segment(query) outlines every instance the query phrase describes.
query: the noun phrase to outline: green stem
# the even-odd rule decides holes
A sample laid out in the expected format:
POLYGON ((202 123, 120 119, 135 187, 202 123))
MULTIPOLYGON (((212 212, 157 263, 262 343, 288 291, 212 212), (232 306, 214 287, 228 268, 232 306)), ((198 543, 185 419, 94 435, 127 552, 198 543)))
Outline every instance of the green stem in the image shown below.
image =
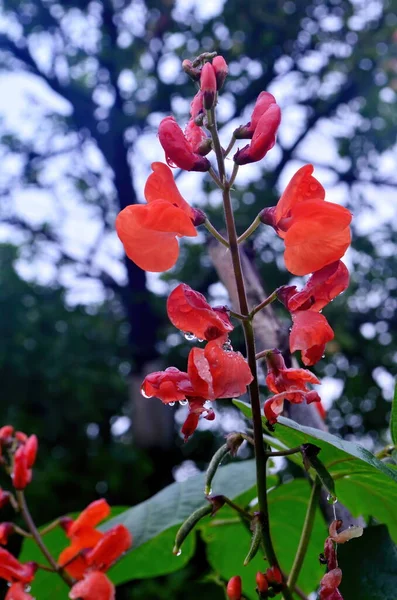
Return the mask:
POLYGON ((288 580, 288 585, 289 589, 294 589, 300 573, 308 547, 314 523, 316 509, 318 505, 318 501, 321 489, 321 483, 317 476, 312 486, 311 493, 305 519, 296 555, 288 580))
POLYGON ((248 320, 248 317, 237 312, 233 311, 229 309, 229 315, 235 318, 243 321, 248 320))
POLYGON ((228 248, 229 248, 229 244, 228 242, 218 231, 211 223, 207 218, 205 222, 204 221, 204 225, 209 232, 222 244, 228 248))
POLYGON ((271 451, 267 452, 267 456, 270 457, 282 457, 292 455, 298 453, 302 451, 301 446, 299 446, 288 450, 280 451, 271 451))
POLYGON ((232 149, 236 141, 236 139, 233 134, 228 146, 224 153, 224 158, 226 158, 232 149))
POLYGON ((238 237, 238 242, 239 244, 246 240, 257 228, 260 224, 260 221, 258 215, 250 226, 249 226, 245 232, 238 237))
POLYGON ((222 189, 223 187, 223 185, 221 181, 216 173, 212 167, 211 166, 208 172, 218 187, 222 189))
POLYGON ((16 494, 21 513, 30 532, 31 532, 32 536, 40 550, 54 571, 58 573, 69 587, 73 587, 74 581, 55 560, 44 543, 42 538, 34 522, 27 505, 24 492, 17 489, 16 494))
MULTIPOLYGON (((254 332, 251 320, 243 321, 247 353, 247 359, 253 378, 249 388, 253 419, 255 451, 258 500, 262 529, 262 541, 266 552, 266 556, 270 564, 280 569, 279 563, 275 553, 270 533, 269 516, 267 498, 266 464, 267 460, 262 434, 262 428, 260 398, 258 383, 254 332)), ((241 263, 234 217, 230 194, 230 185, 226 180, 226 175, 223 154, 217 130, 214 109, 207 113, 207 126, 212 136, 213 146, 217 160, 220 179, 224 183, 223 192, 223 200, 228 237, 238 296, 240 314, 248 316, 249 311, 241 263)), ((286 600, 292 600, 292 595, 288 588, 284 588, 283 593, 286 600)))
POLYGON ((250 317, 253 318, 257 313, 277 299, 277 291, 275 290, 272 294, 262 301, 260 304, 253 308, 250 314, 250 317))
POLYGON ((226 504, 231 507, 234 511, 238 512, 243 518, 249 521, 251 521, 253 517, 253 515, 236 504, 226 496, 222 496, 223 499, 225 503, 226 504))

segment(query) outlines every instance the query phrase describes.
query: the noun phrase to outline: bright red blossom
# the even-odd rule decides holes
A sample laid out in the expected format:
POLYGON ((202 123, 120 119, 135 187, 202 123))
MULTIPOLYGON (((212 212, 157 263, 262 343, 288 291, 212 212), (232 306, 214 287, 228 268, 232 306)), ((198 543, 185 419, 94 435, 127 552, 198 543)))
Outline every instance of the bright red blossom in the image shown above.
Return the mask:
POLYGON ((143 395, 148 398, 154 396, 158 398, 164 403, 174 403, 177 401, 182 401, 186 399, 187 395, 194 395, 194 391, 191 383, 188 374, 174 367, 169 367, 164 371, 155 372, 146 376, 141 389, 143 395))
POLYGON ((224 350, 218 341, 211 341, 206 345, 205 349, 199 348, 194 348, 190 351, 188 361, 188 373, 194 389, 197 395, 207 399, 214 400, 218 398, 229 398, 240 396, 246 392, 247 385, 252 381, 253 377, 247 362, 239 352, 229 351, 224 350))
POLYGON ((188 171, 208 171, 211 165, 209 161, 204 157, 199 155, 191 144, 173 117, 170 116, 163 119, 160 124, 158 132, 160 142, 165 152, 167 163, 171 166, 175 166, 188 171))
POLYGON ((227 310, 223 307, 218 307, 212 308, 201 293, 197 292, 182 282, 171 293, 167 302, 167 310, 168 316, 173 325, 182 331, 189 332, 195 335, 198 339, 213 340, 233 330, 233 327, 227 314, 227 310))
POLYGON ((301 291, 297 292, 295 286, 289 286, 289 296, 285 306, 292 312, 299 310, 305 310, 320 311, 329 303, 340 294, 346 290, 349 284, 349 273, 347 267, 340 260, 332 263, 315 272, 309 279, 301 291))
POLYGON ((203 100, 204 108, 207 110, 211 109, 214 103, 217 87, 217 83, 215 71, 213 65, 208 62, 203 65, 201 72, 200 83, 200 88, 203 93, 203 100))
POLYGON ((274 227, 279 236, 283 238, 285 243, 285 250, 284 257, 287 270, 296 275, 305 275, 311 272, 317 271, 341 258, 350 244, 351 238, 349 225, 352 217, 350 211, 339 205, 329 202, 325 202, 325 191, 319 182, 312 176, 313 166, 309 164, 299 169, 291 180, 280 199, 276 207, 262 211, 262 221, 274 227))
POLYGON ((17 490, 22 490, 31 482, 32 476, 32 471, 29 467, 28 459, 28 455, 26 450, 26 446, 22 445, 16 450, 14 457, 13 471, 11 476, 13 485, 17 490))
POLYGON ((322 357, 324 353, 326 343, 330 341, 334 338, 334 332, 323 315, 319 313, 308 310, 306 311, 298 311, 292 314, 293 325, 291 331, 289 340, 291 354, 297 350, 301 350, 302 361, 307 366, 317 363, 322 357))
POLYGON ((266 401, 264 407, 265 416, 271 424, 276 422, 278 416, 282 413, 284 400, 288 400, 293 403, 302 403, 305 399, 307 403, 315 402, 319 402, 320 398, 316 392, 308 389, 307 384, 319 384, 320 382, 315 375, 304 369, 287 368, 280 352, 274 349, 266 358, 268 373, 266 379, 266 384, 270 391, 274 392, 275 396, 266 401))
POLYGON ((193 224, 194 212, 178 191, 171 171, 165 164, 157 162, 152 164, 153 173, 149 176, 145 188, 146 205, 130 205, 120 212, 116 220, 116 227, 117 233, 124 246, 127 256, 141 268, 148 271, 161 272, 169 269, 176 263, 179 253, 178 237, 186 236, 194 237, 198 234, 193 224))
POLYGON ((132 546, 132 536, 125 526, 120 524, 113 527, 107 531, 91 551, 89 551, 86 557, 89 567, 100 571, 107 571, 113 563, 125 552, 132 546))
POLYGON ((74 600, 80 599, 83 600, 115 600, 115 589, 113 583, 101 572, 97 571, 93 571, 84 575, 84 578, 73 586, 69 594, 69 599, 74 600))
POLYGON ((217 89, 219 90, 221 89, 228 74, 228 66, 223 56, 218 55, 213 59, 212 63, 215 73, 217 85, 217 89))

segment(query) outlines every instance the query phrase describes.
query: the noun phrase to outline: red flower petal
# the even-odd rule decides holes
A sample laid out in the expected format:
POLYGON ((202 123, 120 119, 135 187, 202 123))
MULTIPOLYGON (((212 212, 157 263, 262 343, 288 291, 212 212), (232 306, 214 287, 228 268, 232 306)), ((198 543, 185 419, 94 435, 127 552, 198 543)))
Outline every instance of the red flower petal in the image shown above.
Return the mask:
POLYGON ((132 546, 132 537, 127 528, 123 525, 119 524, 108 530, 97 544, 87 555, 87 561, 88 565, 96 570, 106 571, 118 558, 132 546))
POLYGON ((36 565, 33 563, 28 563, 22 564, 9 552, 3 548, 0 548, 0 578, 4 579, 9 582, 20 582, 25 584, 29 583, 33 580, 36 569, 36 565))
POLYGON ((4 600, 35 600, 30 594, 25 591, 25 584, 18 582, 13 584, 12 584, 7 593, 4 600))
POLYGON ((94 501, 87 506, 74 521, 68 530, 67 534, 69 538, 79 535, 81 531, 85 530, 87 528, 92 528, 98 525, 103 520, 109 516, 111 510, 109 505, 105 499, 99 499, 94 501))
POLYGON ((74 600, 80 599, 83 600, 115 600, 115 588, 111 581, 102 572, 94 571, 85 575, 84 579, 73 586, 69 594, 69 599, 74 600))
POLYGON ((166 200, 172 204, 184 210, 189 217, 193 219, 193 210, 180 193, 177 187, 171 170, 166 164, 159 162, 155 162, 151 164, 153 172, 148 178, 145 185, 144 194, 147 202, 149 203, 159 199, 166 200))
POLYGON ((316 178, 312 176, 314 169, 313 165, 309 164, 302 167, 295 173, 278 202, 276 207, 275 218, 277 226, 281 219, 288 217, 292 207, 298 204, 309 200, 313 201, 324 200, 325 196, 325 191, 322 185, 316 178))
POLYGON ((352 217, 350 212, 344 207, 328 202, 310 200, 296 204, 291 211, 290 223, 285 235, 285 252, 284 257, 287 270, 296 275, 305 275, 311 272, 316 271, 340 259, 346 251, 351 241, 349 225, 352 217))
POLYGON ((179 168, 189 171, 208 171, 210 167, 210 163, 206 158, 194 153, 190 144, 179 126, 173 117, 167 117, 161 121, 158 132, 160 142, 166 154, 167 162, 171 162, 179 168))
POLYGON ((260 118, 253 135, 251 143, 242 149, 237 151, 233 158, 237 165, 243 165, 261 160, 274 145, 276 133, 281 120, 281 112, 278 104, 271 104, 267 111, 260 118))
POLYGON ((219 309, 213 309, 207 302, 204 296, 187 285, 182 283, 175 288, 171 293, 167 302, 167 310, 169 318, 173 325, 182 331, 187 331, 193 333, 197 338, 210 340, 218 337, 233 330, 233 326, 225 312, 222 313, 219 309))
POLYGON ((194 391, 188 374, 174 367, 170 367, 163 371, 155 372, 147 375, 142 385, 142 394, 147 397, 158 397, 162 402, 167 403, 185 400, 187 394, 194 395, 194 391))
POLYGON ((315 272, 309 279, 301 291, 290 295, 287 301, 287 307, 292 312, 306 309, 314 311, 319 311, 347 288, 349 284, 349 273, 347 268, 342 261, 336 261, 315 272))
POLYGON ((305 311, 299 311, 292 313, 293 325, 290 335, 290 348, 291 354, 297 350, 302 350, 302 358, 305 365, 311 365, 316 363, 322 356, 326 343, 334 338, 334 332, 323 315, 312 311, 307 310, 305 311))

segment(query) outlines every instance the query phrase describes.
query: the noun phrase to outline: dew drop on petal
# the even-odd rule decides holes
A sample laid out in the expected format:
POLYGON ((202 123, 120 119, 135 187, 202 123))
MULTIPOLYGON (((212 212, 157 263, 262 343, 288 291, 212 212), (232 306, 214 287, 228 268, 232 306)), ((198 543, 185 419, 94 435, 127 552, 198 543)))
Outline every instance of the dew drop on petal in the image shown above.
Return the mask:
POLYGON ((171 402, 167 403, 167 405, 171 407, 175 406, 175 402, 171 402))
POLYGON ((204 342, 204 339, 198 338, 197 337, 197 341, 201 343, 202 342, 204 342))
POLYGON ((193 333, 189 332, 183 332, 183 334, 186 340, 189 341, 193 342, 197 340, 196 336, 193 333))
POLYGON ((333 494, 328 494, 327 498, 327 502, 332 505, 334 505, 338 502, 337 497, 332 495, 333 494))
POLYGON ((145 393, 143 386, 141 389, 141 395, 146 398, 150 398, 154 396, 151 395, 146 394, 146 391, 145 393))
POLYGON ((222 348, 225 352, 229 352, 233 351, 233 347, 230 340, 229 339, 223 344, 222 348))
POLYGON ((186 406, 188 404, 188 400, 184 399, 186 400, 183 400, 179 401, 179 405, 182 406, 186 406))

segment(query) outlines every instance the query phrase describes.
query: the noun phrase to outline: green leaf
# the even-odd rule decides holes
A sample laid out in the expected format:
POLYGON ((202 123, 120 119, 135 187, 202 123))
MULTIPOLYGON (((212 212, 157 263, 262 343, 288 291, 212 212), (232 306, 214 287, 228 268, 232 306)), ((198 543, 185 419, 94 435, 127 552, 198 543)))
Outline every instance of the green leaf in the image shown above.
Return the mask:
MULTIPOLYGON (((252 534, 242 523, 235 518, 229 523, 225 517, 226 513, 222 511, 218 519, 208 520, 200 527, 202 536, 207 545, 207 557, 216 574, 226 581, 234 575, 241 575, 243 582, 243 588, 244 596, 251 600, 257 600, 257 595, 255 591, 255 576, 257 571, 265 571, 268 565, 263 559, 261 551, 247 566, 243 566, 243 562, 250 544, 252 534)), ((280 559, 282 568, 288 573, 292 565, 298 545, 310 495, 310 488, 308 482, 302 479, 295 480, 270 490, 268 497, 271 528, 272 536, 276 552, 280 559)), ((304 563, 299 579, 298 584, 307 594, 313 591, 321 578, 323 569, 319 563, 318 556, 322 550, 327 532, 321 513, 317 511, 313 531, 304 563)), ((233 517, 234 513, 230 512, 226 516, 233 517)))
MULTIPOLYGON (((390 466, 380 461, 370 452, 358 444, 349 441, 345 441, 324 431, 300 425, 289 419, 279 417, 273 437, 267 436, 268 442, 279 448, 290 448, 308 443, 314 444, 321 448, 319 457, 335 482, 335 490, 338 500, 349 509, 353 516, 373 517, 381 523, 386 524, 393 539, 397 542, 397 471, 390 466)), ((242 411, 245 416, 250 417, 251 413, 250 406, 240 401, 234 401, 235 405, 242 411)), ((300 457, 292 456, 288 459, 301 464, 300 457)))
POLYGON ((397 382, 395 386, 393 401, 392 403, 391 420, 390 425, 391 433, 391 437, 394 445, 397 445, 397 382))
POLYGON ((397 548, 391 539, 386 526, 380 525, 364 529, 363 536, 338 547, 338 555, 339 565, 343 573, 340 589, 344 600, 397 600, 397 548))
MULTIPOLYGON (((191 534, 184 543, 182 555, 178 557, 171 554, 176 532, 187 516, 205 502, 204 494, 205 474, 203 473, 182 482, 170 485, 148 500, 132 508, 118 510, 118 516, 107 521, 100 529, 104 531, 119 523, 124 524, 132 533, 134 540, 132 550, 108 572, 116 585, 133 579, 153 577, 173 572, 185 566, 194 554, 195 546, 195 534, 191 534)), ((214 494, 222 493, 234 499, 255 486, 255 465, 253 460, 241 462, 236 462, 219 468, 214 479, 214 494)), ((41 600, 66 600, 68 588, 58 576, 39 570, 32 586, 32 592, 41 600)), ((59 528, 45 535, 45 543, 56 558, 67 544, 64 532, 59 528)), ((36 546, 31 540, 25 540, 20 557, 21 561, 35 560, 39 562, 45 562, 36 546)))

